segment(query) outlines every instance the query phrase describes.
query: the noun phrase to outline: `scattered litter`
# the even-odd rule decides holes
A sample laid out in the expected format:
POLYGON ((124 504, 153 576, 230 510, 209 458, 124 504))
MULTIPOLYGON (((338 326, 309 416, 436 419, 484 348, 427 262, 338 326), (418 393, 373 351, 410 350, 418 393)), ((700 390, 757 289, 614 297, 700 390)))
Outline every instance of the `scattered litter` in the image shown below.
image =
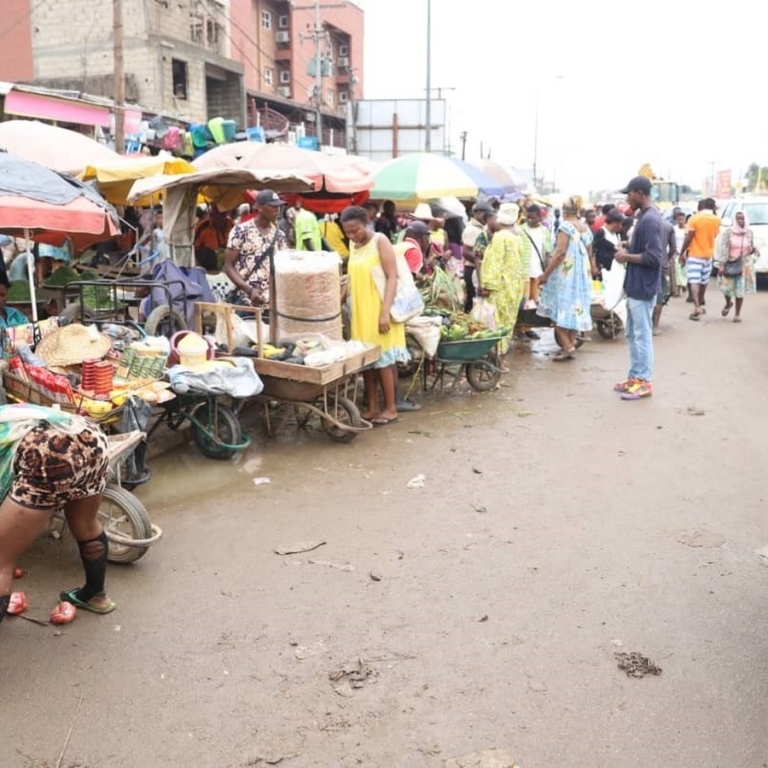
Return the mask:
POLYGON ((407 488, 411 489, 422 488, 424 487, 426 479, 426 475, 420 474, 410 480, 407 484, 407 488))
POLYGON ((691 416, 704 416, 706 412, 702 409, 693 407, 687 407, 687 414, 691 416))
POLYGON ((487 513, 487 508, 483 506, 481 507, 473 505, 472 506, 473 510, 478 513, 487 513))
POLYGON ((296 645, 294 648, 294 656, 299 660, 303 660, 324 654, 327 651, 324 639, 319 639, 312 644, 307 646, 303 645, 296 645))
POLYGON ((611 642, 614 646, 619 647, 623 647, 623 643, 620 639, 616 638, 617 639, 612 639, 611 642))
POLYGON ((530 411, 524 410, 519 410, 516 415, 520 418, 526 418, 534 415, 534 413, 530 411))
POLYGON ((726 541, 726 537, 721 534, 712 532, 704 531, 695 530, 681 532, 677 537, 678 542, 687 546, 695 548, 717 548, 723 545, 726 541))
POLYGON ((361 658, 357 662, 350 664, 345 664, 337 670, 329 674, 329 678, 336 693, 342 696, 349 697, 353 695, 354 690, 362 688, 366 683, 373 682, 378 676, 378 672, 365 664, 361 658))
POLYGON ((648 675, 661 675, 662 669, 648 658, 637 652, 626 653, 617 651, 614 655, 618 663, 618 668, 626 673, 628 677, 642 678, 648 675))
POLYGON ((483 473, 483 471, 477 468, 473 468, 473 473, 480 475, 484 474, 483 473))
POLYGON ((768 566, 768 546, 755 550, 755 554, 756 554, 760 557, 760 561, 763 565, 768 566))
POLYGON ((419 430, 412 430, 407 433, 409 434, 420 435, 431 439, 432 435, 430 432, 419 430))
POLYGON ((271 479, 267 477, 256 477, 258 478, 253 478, 253 484, 257 486, 262 485, 270 484, 271 483, 271 479))
POLYGON ((485 751, 471 753, 461 757, 447 760, 445 764, 445 768, 520 768, 510 753, 504 750, 494 749, 484 750, 485 751))
POLYGON ((324 540, 319 541, 300 542, 282 547, 275 548, 275 553, 279 555, 287 555, 312 551, 328 543, 324 540))
POLYGON ((332 561, 320 560, 308 560, 307 562, 310 564, 327 567, 347 572, 352 572, 355 570, 355 566, 349 562, 345 563, 332 561))
POLYGON ((486 614, 479 618, 478 621, 479 623, 483 623, 488 621, 489 620, 489 616, 486 614))
POLYGON ((372 581, 379 582, 383 579, 380 573, 376 571, 371 571, 369 575, 372 581))
POLYGON ((539 693, 544 693, 548 690, 546 684, 542 681, 533 679, 528 681, 528 687, 531 691, 539 693))

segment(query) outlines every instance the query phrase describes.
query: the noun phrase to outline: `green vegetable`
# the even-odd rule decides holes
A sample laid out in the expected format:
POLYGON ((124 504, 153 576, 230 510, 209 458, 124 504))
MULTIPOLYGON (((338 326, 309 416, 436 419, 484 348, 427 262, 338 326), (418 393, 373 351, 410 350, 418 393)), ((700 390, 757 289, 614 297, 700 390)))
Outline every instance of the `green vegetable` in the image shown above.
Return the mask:
POLYGON ((79 273, 68 265, 63 265, 54 271, 44 284, 47 286, 60 287, 64 286, 70 282, 82 279, 79 273))
POLYGON ((19 280, 11 283, 8 293, 7 300, 10 302, 27 302, 31 300, 31 295, 29 283, 27 280, 19 280))

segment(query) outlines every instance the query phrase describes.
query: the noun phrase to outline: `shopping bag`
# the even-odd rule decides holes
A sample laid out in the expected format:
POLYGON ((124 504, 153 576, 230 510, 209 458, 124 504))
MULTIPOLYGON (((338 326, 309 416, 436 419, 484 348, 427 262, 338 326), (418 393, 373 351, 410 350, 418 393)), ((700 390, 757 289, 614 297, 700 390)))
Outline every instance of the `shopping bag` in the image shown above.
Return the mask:
POLYGON ((610 270, 603 269, 602 274, 604 286, 603 306, 607 310, 612 311, 625 297, 625 292, 624 287, 626 276, 626 266, 614 260, 610 270))
POLYGON ((471 313, 471 317, 478 322, 486 325, 491 330, 496 330, 495 313, 495 308, 492 302, 488 298, 476 297, 474 301, 471 313))
MULTIPOLYGON (((425 305, 422 297, 415 283, 404 255, 396 254, 395 258, 397 269, 397 287, 395 296, 390 309, 391 320, 396 323, 404 323, 422 313, 425 305)), ((383 301, 386 285, 386 276, 382 267, 379 263, 372 270, 372 277, 378 293, 383 301)))

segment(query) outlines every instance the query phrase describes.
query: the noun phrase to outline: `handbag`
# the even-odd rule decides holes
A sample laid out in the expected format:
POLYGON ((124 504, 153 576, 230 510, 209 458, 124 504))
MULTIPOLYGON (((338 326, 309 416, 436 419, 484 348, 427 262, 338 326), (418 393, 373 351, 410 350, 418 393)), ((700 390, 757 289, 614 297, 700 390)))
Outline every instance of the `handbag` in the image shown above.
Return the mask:
MULTIPOLYGON (((423 299, 415 283, 404 255, 396 253, 395 258, 397 270, 397 289, 390 310, 390 319, 396 323, 404 323, 422 313, 425 307, 423 299)), ((387 278, 380 263, 372 269, 372 277, 378 293, 382 301, 384 300, 387 278)))
MULTIPOLYGON (((277 241, 280 230, 276 226, 276 232, 269 246, 258 256, 254 262, 254 266, 249 271, 243 278, 246 284, 255 271, 261 267, 265 260, 273 255, 275 246, 277 241)), ((237 304, 239 295, 241 292, 241 288, 235 287, 228 292, 224 299, 224 303, 231 304, 237 304)))
POLYGON ((724 277, 738 277, 742 275, 744 270, 744 260, 742 254, 735 259, 726 261, 723 270, 724 277))

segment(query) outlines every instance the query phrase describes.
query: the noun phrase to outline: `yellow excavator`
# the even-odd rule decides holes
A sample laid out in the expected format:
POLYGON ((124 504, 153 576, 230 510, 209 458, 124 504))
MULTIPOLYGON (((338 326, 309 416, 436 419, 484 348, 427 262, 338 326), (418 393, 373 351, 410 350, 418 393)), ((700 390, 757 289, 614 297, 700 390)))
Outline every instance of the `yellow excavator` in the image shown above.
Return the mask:
POLYGON ((665 211, 679 204, 680 196, 680 187, 676 182, 663 179, 656 174, 654 172, 650 165, 646 163, 639 169, 639 175, 646 177, 652 182, 652 188, 651 195, 654 202, 661 211, 665 211))

